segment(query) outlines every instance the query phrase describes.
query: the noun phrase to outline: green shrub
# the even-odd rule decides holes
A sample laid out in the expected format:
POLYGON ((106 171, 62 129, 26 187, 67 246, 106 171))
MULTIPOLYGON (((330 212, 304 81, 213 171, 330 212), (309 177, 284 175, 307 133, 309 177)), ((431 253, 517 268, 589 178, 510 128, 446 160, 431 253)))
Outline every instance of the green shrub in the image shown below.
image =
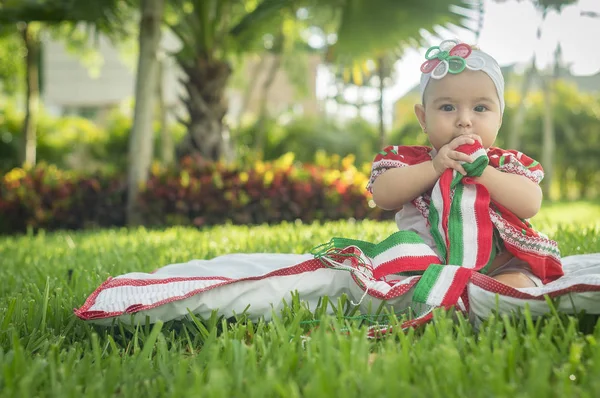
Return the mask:
POLYGON ((263 127, 266 135, 262 147, 257 148, 256 143, 257 136, 256 125, 246 126, 234 132, 234 136, 237 152, 242 162, 251 162, 257 160, 274 160, 289 152, 294 152, 298 161, 309 163, 315 161, 315 152, 320 151, 330 155, 338 155, 343 157, 351 154, 355 155, 357 163, 372 162, 375 153, 379 151, 378 144, 378 137, 376 127, 361 119, 357 119, 341 124, 329 119, 318 117, 302 117, 291 120, 288 124, 282 124, 272 119, 266 121, 263 127))
MULTIPOLYGON (((7 171, 20 165, 20 154, 22 151, 22 125, 24 117, 23 113, 18 111, 13 103, 9 102, 4 104, 0 109, 0 171, 7 171)), ((51 135, 56 129, 56 119, 46 113, 42 107, 39 117, 37 127, 37 157, 38 161, 43 162, 54 163, 61 167, 67 166, 63 161, 65 153, 70 153, 69 142, 53 140, 51 135)))
MULTIPOLYGON (((187 157, 178 168, 162 169, 155 165, 150 178, 139 198, 141 211, 148 226, 185 225, 205 226, 230 222, 236 224, 256 224, 300 220, 307 222, 319 220, 386 218, 392 215, 371 207, 370 196, 365 189, 368 175, 355 167, 352 156, 333 160, 329 164, 337 163, 341 167, 331 168, 322 165, 296 163, 291 153, 271 162, 256 162, 252 167, 226 166, 221 163, 209 163, 187 157)), ((54 166, 41 164, 31 170, 15 169, 5 175, 0 184, 0 233, 16 233, 32 229, 81 229, 89 227, 117 227, 125 225, 126 190, 125 177, 112 174, 79 174, 61 170, 54 166)))
POLYGON ((12 233, 23 232, 29 228, 50 230, 59 229, 80 229, 88 227, 106 227, 124 225, 125 217, 124 209, 126 187, 122 179, 100 175, 79 175, 59 169, 55 166, 42 163, 27 171, 17 167, 5 175, 0 184, 0 233, 12 233))
MULTIPOLYGON (((127 168, 129 138, 132 122, 132 118, 117 110, 110 112, 106 118, 104 128, 90 120, 79 116, 54 117, 50 115, 42 109, 38 120, 37 139, 37 162, 53 164, 62 169, 74 169, 78 171, 112 173, 125 173, 127 168)), ((20 156, 22 144, 22 125, 24 116, 22 112, 18 112, 12 103, 8 103, 0 111, 0 172, 6 172, 20 165, 20 156)), ((170 126, 169 129, 175 143, 181 139, 185 132, 185 127, 178 123, 170 126)), ((160 124, 155 122, 153 126, 155 139, 155 156, 159 155, 161 145, 160 140, 160 124)))

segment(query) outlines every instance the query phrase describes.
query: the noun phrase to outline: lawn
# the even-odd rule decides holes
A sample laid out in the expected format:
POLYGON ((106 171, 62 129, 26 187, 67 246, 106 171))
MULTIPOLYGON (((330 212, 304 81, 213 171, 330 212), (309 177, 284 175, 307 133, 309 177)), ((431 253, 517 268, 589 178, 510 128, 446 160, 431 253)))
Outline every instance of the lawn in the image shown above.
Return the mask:
MULTIPOLYGON (((0 287, 0 397, 151 397, 155 396, 256 397, 408 396, 413 397, 513 397, 546 396, 600 397, 600 330, 594 317, 568 317, 559 314, 532 321, 526 314, 520 317, 491 317, 477 332, 463 319, 454 320, 439 311, 434 322, 421 329, 397 333, 379 341, 366 339, 365 323, 358 319, 336 319, 317 316, 318 322, 306 322, 314 316, 297 304, 285 311, 272 322, 257 324, 210 319, 110 329, 94 327, 76 318, 72 312, 107 277, 136 270, 149 271, 166 264, 236 252, 304 252, 336 235, 378 242, 395 230, 393 223, 359 222, 336 222, 319 225, 288 224, 253 227, 222 226, 200 231, 178 227, 154 232, 146 229, 48 233, 29 236, 0 238, 0 266, 3 282, 0 287), (302 338, 310 330, 310 340, 302 338)), ((600 205, 584 203, 550 205, 532 221, 560 243, 563 255, 600 251, 600 205)))

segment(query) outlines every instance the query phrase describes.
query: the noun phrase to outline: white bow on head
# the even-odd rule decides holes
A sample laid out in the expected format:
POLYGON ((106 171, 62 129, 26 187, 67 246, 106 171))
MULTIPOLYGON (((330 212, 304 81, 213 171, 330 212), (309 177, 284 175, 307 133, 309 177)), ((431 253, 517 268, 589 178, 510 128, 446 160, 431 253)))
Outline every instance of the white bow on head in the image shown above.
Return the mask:
POLYGON ((431 78, 437 79, 441 79, 449 73, 454 74, 460 73, 466 69, 473 70, 481 70, 489 76, 495 85, 503 114, 505 106, 504 95, 504 79, 500 68, 496 60, 488 54, 480 50, 473 49, 467 44, 459 42, 455 40, 444 40, 437 46, 430 47, 424 56, 428 59, 421 66, 421 74, 420 88, 422 100, 426 88, 431 78))

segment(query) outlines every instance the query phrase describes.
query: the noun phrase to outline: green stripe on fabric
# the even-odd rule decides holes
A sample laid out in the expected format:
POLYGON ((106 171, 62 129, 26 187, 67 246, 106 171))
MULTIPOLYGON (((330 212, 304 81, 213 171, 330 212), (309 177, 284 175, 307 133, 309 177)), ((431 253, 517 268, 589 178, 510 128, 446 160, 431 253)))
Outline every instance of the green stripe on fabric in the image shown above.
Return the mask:
POLYGON ((374 250, 374 249, 377 244, 370 242, 352 239, 348 238, 334 237, 332 240, 334 248, 341 249, 345 248, 349 246, 355 246, 359 248, 362 252, 366 254, 374 250))
POLYGON ((530 168, 536 167, 535 166, 539 165, 539 162, 534 160, 528 167, 527 165, 528 170, 530 168))
POLYGON ((462 180, 464 176, 460 173, 456 172, 454 172, 454 176, 452 181, 450 185, 450 189, 452 189, 459 185, 459 184, 462 180))
POLYGON ((434 239, 437 248, 440 254, 441 261, 446 261, 446 256, 447 254, 445 241, 440 232, 438 228, 438 225, 440 221, 440 215, 434 205, 433 198, 431 204, 429 208, 429 215, 430 231, 434 239))
POLYGON ((423 271, 404 271, 406 272, 402 272, 394 274, 395 275, 410 277, 413 276, 418 276, 423 274, 425 272, 423 271))
POLYGON ((437 281, 443 269, 443 265, 431 264, 424 273, 416 285, 415 290, 413 294, 413 301, 421 303, 426 303, 428 297, 433 287, 437 281))
POLYGON ((463 199, 464 185, 460 185, 456 187, 450 210, 448 225, 449 256, 448 263, 456 265, 464 265, 464 253, 463 218, 461 204, 463 199))
POLYGON ((463 163, 463 167, 469 176, 482 176, 483 172, 489 163, 489 158, 486 156, 479 156, 471 163, 463 163))
POLYGON ((373 258, 384 252, 385 252, 400 244, 425 244, 424 240, 414 231, 397 231, 374 247, 372 251, 366 254, 370 257, 373 258))
POLYGON ((384 240, 376 244, 364 241, 338 237, 332 239, 334 248, 342 249, 351 246, 356 246, 366 255, 371 258, 373 258, 382 253, 400 244, 424 244, 424 240, 415 232, 411 231, 397 231, 384 240))
POLYGON ((504 166, 506 157, 505 155, 502 155, 499 160, 499 166, 504 166))

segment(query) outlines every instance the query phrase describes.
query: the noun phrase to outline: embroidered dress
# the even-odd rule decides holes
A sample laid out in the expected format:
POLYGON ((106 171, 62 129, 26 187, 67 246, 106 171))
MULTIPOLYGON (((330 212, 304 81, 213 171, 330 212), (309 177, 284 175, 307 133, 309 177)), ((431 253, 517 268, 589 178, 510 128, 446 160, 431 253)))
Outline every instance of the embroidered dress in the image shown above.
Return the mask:
MULTIPOLYGON (((526 262, 531 266, 532 272, 546 284, 558 278, 563 275, 558 245, 540 232, 535 230, 527 220, 520 219, 497 202, 490 200, 488 209, 489 217, 493 225, 492 234, 496 234, 500 241, 495 242, 496 250, 503 247, 516 257, 526 262)), ((423 146, 388 146, 375 157, 369 182, 367 188, 370 192, 373 183, 377 177, 389 169, 399 167, 405 167, 421 163, 432 159, 433 148, 423 146)), ((536 161, 521 152, 492 147, 479 156, 486 159, 488 164, 501 171, 525 176, 537 184, 541 182, 544 175, 542 166, 536 161)), ((424 230, 432 231, 431 236, 435 237, 436 228, 431 229, 430 207, 432 199, 432 192, 427 192, 413 200, 408 208, 407 214, 415 214, 410 210, 413 205, 422 216, 421 222, 426 224, 426 228, 416 225, 411 229, 421 232, 425 242, 431 242, 430 236, 422 234, 424 230)), ((461 179, 463 185, 470 185, 474 183, 473 174, 461 179)), ((400 228, 404 225, 401 212, 396 220, 400 228)), ((451 175, 459 179, 458 173, 448 170, 444 175, 451 175)), ((437 244, 432 249, 436 250, 441 246, 437 244)), ((465 169, 469 167, 468 163, 464 165, 465 169)))

